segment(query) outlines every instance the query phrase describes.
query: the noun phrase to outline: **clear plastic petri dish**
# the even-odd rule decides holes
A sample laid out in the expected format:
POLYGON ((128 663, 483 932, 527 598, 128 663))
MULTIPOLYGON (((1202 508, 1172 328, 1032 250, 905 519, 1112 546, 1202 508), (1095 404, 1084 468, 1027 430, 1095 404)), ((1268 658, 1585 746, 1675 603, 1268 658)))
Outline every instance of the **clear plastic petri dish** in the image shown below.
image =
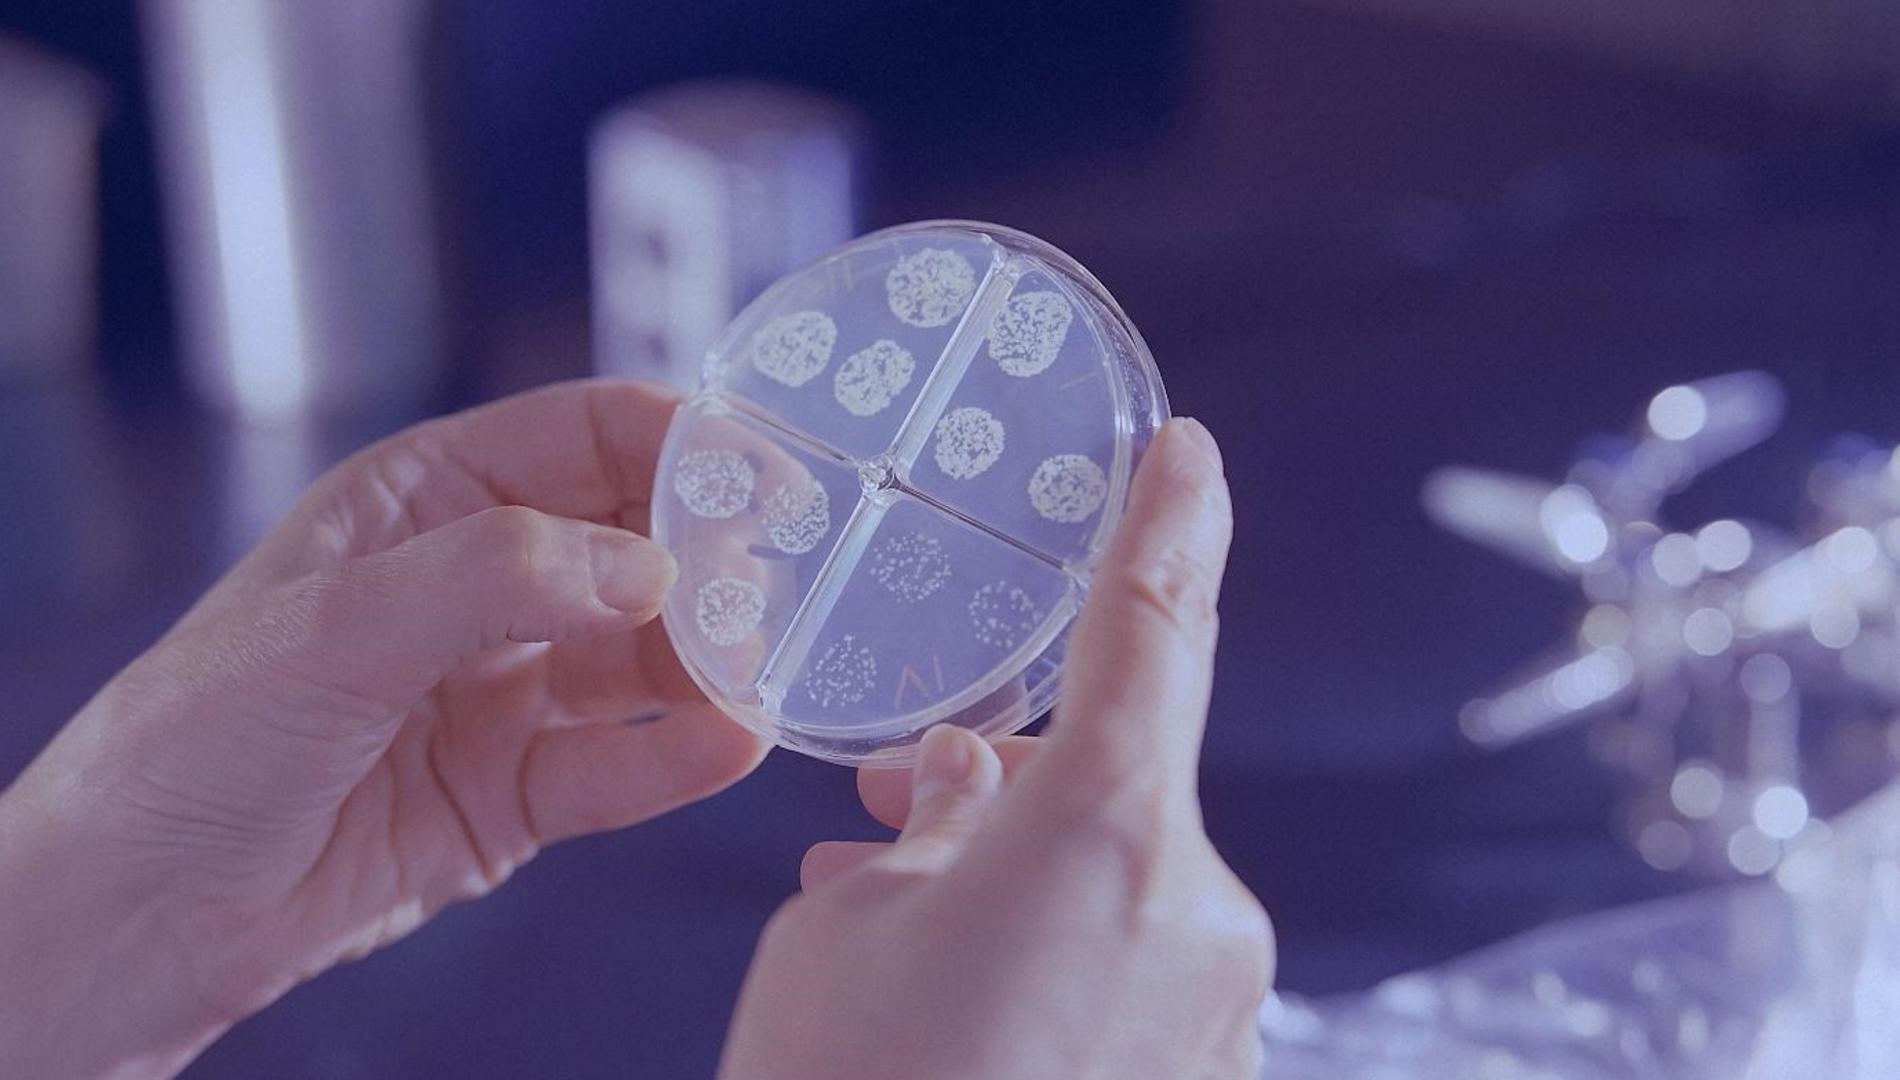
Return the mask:
POLYGON ((663 608, 663 620, 682 663, 710 699, 735 719, 787 748, 843 764, 903 766, 926 728, 956 723, 992 738, 1017 730, 1056 703, 1067 635, 1123 506, 1136 462, 1169 411, 1147 345, 1104 287, 1075 261, 1045 242, 1006 227, 944 220, 902 226, 867 235, 776 282, 738 316, 707 353, 698 390, 675 414, 660 458, 652 514, 653 537, 677 556, 682 577, 663 608))

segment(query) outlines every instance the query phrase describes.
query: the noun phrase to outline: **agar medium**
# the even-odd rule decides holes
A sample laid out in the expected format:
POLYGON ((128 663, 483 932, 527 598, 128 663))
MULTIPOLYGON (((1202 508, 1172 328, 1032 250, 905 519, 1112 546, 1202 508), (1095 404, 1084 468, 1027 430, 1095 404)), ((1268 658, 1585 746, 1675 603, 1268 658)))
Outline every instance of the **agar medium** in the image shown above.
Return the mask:
POLYGON ((945 221, 900 226, 863 237, 776 282, 734 320, 707 353, 698 390, 677 412, 666 437, 653 496, 652 533, 679 561, 681 577, 662 610, 664 623, 683 665, 712 701, 741 723, 782 745, 827 760, 862 765, 904 766, 930 725, 954 722, 992 738, 1017 730, 1055 703, 1068 632, 1122 509, 1136 462, 1168 413, 1152 355, 1110 294, 1079 264, 1042 240, 996 225, 945 221))

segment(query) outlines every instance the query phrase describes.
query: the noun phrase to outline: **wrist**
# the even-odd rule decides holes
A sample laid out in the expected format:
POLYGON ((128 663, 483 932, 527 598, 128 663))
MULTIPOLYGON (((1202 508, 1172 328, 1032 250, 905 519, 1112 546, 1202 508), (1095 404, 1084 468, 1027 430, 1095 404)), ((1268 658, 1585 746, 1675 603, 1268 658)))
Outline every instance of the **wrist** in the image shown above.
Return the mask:
POLYGON ((194 956, 178 934, 165 897, 135 879, 135 862, 111 851, 110 841, 65 812, 58 799, 35 798, 33 769, 0 797, 0 973, 0 1070, 10 1075, 58 1077, 145 1077, 173 1075, 233 1022, 211 1006, 195 981, 194 956))

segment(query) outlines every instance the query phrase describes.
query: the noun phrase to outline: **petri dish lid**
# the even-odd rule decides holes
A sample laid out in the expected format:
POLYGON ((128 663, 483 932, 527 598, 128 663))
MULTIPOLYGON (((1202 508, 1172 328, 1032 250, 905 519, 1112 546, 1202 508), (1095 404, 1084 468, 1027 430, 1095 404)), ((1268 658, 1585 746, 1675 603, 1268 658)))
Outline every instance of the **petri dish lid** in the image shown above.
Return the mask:
POLYGON ((1068 632, 1122 509, 1136 462, 1169 412, 1151 353, 1107 290, 1075 261, 1041 240, 1003 226, 940 220, 901 226, 864 236, 777 281, 735 318, 706 354, 698 390, 675 414, 659 461, 652 514, 653 537, 677 557, 682 575, 662 610, 665 627, 685 667, 709 698, 735 719, 787 748, 843 764, 903 766, 926 728, 948 721, 993 738, 1019 729, 1056 703, 1068 632))

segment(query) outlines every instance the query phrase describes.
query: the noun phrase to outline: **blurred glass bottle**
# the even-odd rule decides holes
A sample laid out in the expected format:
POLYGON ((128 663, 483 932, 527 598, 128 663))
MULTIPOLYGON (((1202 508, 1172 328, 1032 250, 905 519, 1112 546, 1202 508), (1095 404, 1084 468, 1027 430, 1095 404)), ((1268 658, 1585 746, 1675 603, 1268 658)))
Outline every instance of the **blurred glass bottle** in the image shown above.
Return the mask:
POLYGON ((437 384, 443 333, 435 223, 432 219, 422 76, 427 0, 332 0, 310 4, 257 0, 146 0, 143 5, 187 376, 199 396, 251 420, 409 412, 428 401, 437 384))
MULTIPOLYGON (((114 429, 95 375, 99 324, 98 135, 109 102, 105 84, 87 72, 15 39, 0 37, 0 459, 0 502, 7 524, 0 531, 0 605, 9 611, 45 613, 45 605, 71 606, 95 596, 127 570, 138 550, 111 457, 114 429)), ((36 629, 46 620, 38 616, 21 624, 36 629)))
POLYGON ((0 37, 0 383, 34 380, 88 369, 98 339, 97 139, 106 101, 105 87, 89 74, 16 41, 0 37))
POLYGON ((695 384, 703 352, 734 314, 777 277, 859 233, 859 186, 864 149, 863 124, 849 107, 812 92, 751 82, 725 81, 678 85, 638 99, 604 118, 593 133, 589 171, 595 367, 602 373, 664 381, 683 388, 695 384))

